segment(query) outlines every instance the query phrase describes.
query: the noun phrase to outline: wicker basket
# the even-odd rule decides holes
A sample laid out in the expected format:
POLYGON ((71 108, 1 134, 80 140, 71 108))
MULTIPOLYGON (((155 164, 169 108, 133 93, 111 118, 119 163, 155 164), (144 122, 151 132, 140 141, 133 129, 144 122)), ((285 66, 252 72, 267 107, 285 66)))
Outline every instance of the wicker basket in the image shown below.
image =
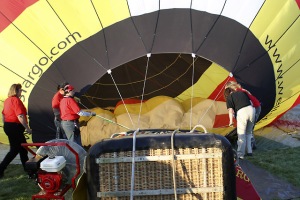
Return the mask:
MULTIPOLYGON (((174 200, 176 195, 178 199, 190 200, 195 199, 227 199, 235 195, 226 195, 226 187, 228 190, 228 177, 224 177, 225 167, 229 165, 223 163, 228 158, 224 158, 224 149, 217 145, 212 147, 162 148, 137 149, 134 153, 134 160, 132 151, 123 151, 119 149, 113 152, 101 152, 95 159, 95 163, 97 167, 96 171, 98 172, 99 182, 97 192, 97 199, 110 200, 121 200, 130 199, 131 194, 137 200, 174 200), (134 166, 134 176, 131 172, 134 166)), ((234 180, 230 187, 235 184, 234 180)), ((119 143, 120 141, 114 141, 119 143)))

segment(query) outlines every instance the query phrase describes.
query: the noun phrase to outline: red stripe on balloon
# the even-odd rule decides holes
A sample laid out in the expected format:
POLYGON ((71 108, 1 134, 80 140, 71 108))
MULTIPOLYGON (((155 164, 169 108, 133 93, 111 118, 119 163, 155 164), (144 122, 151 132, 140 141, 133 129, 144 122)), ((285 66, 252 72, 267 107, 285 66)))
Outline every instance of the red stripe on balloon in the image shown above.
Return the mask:
MULTIPOLYGON (((119 101, 115 107, 116 109, 119 105, 128 104, 137 104, 141 103, 141 100, 139 99, 124 99, 123 101, 119 101)), ((143 100, 144 103, 146 100, 143 100)))
POLYGON ((39 0, 0 0, 0 32, 1 32, 13 22, 24 10, 30 6, 38 1, 39 0))
POLYGON ((290 110, 296 106, 300 104, 300 95, 299 95, 295 102, 293 104, 287 111, 283 113, 282 113, 275 118, 270 124, 276 123, 276 121, 282 117, 285 113, 290 110))
POLYGON ((226 78, 223 82, 219 84, 216 88, 210 95, 208 98, 209 99, 217 101, 225 101, 224 96, 224 92, 225 84, 229 81, 236 81, 233 77, 230 77, 226 78))
POLYGON ((296 0, 296 2, 300 10, 300 0, 296 0))
POLYGON ((213 128, 227 128, 227 126, 229 123, 229 118, 228 114, 220 114, 222 115, 217 115, 216 114, 214 123, 213 128))

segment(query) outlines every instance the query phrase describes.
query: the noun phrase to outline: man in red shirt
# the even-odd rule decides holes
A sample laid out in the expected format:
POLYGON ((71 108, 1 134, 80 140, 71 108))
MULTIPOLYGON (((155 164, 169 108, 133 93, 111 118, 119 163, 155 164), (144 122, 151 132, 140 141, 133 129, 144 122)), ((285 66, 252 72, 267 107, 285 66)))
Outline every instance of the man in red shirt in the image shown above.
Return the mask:
POLYGON ((2 178, 4 174, 4 171, 13 159, 19 154, 24 170, 25 168, 25 164, 28 159, 28 153, 25 148, 21 146, 22 143, 26 143, 26 139, 24 135, 25 128, 30 135, 32 132, 28 125, 27 118, 27 111, 23 103, 20 99, 21 94, 23 90, 21 84, 13 84, 10 88, 8 94, 8 98, 4 102, 2 113, 3 125, 4 131, 8 137, 10 146, 10 150, 9 151, 3 160, 0 165, 0 178, 2 178))
POLYGON ((61 124, 64 131, 68 139, 69 140, 75 142, 81 146, 82 146, 80 133, 79 120, 80 116, 96 116, 96 113, 92 112, 87 112, 82 110, 74 99, 74 87, 71 85, 66 85, 64 88, 65 94, 63 99, 61 100, 60 105, 61 118, 62 120, 61 124))
POLYGON ((56 139, 67 139, 67 138, 61 126, 60 107, 59 109, 60 103, 60 102, 63 98, 64 94, 64 90, 63 90, 65 86, 69 84, 70 83, 65 82, 57 86, 57 91, 53 97, 52 102, 52 107, 55 118, 54 116, 54 123, 56 127, 56 139))

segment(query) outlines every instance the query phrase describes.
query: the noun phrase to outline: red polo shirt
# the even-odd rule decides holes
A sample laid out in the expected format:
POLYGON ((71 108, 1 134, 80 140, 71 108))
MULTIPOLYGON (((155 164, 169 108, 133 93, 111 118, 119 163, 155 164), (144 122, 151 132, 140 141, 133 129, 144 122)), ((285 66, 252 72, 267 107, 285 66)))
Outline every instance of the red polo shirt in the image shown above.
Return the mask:
POLYGON ((18 97, 14 96, 10 97, 8 97, 4 102, 4 104, 2 114, 4 115, 5 121, 5 122, 9 122, 20 123, 17 116, 23 114, 25 118, 25 119, 27 123, 27 111, 23 103, 18 97))
POLYGON ((77 113, 81 110, 77 103, 74 99, 75 98, 69 97, 65 97, 61 100, 60 105, 61 119, 64 120, 75 120, 79 119, 80 116, 77 113))

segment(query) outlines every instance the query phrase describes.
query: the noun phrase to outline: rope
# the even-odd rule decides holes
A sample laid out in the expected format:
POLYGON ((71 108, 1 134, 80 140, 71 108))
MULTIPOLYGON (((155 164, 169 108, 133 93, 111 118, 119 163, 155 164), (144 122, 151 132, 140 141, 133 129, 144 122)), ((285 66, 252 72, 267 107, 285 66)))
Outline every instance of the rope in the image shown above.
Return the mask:
POLYGON ((128 130, 132 130, 130 128, 115 122, 111 120, 106 118, 99 115, 96 115, 96 117, 98 117, 111 123, 115 124, 128 130))
MULTIPOLYGON (((117 125, 124 128, 128 130, 132 130, 130 128, 120 124, 111 120, 106 118, 99 115, 96 115, 96 117, 98 117, 104 120, 117 125)), ((88 109, 85 105, 81 103, 80 99, 78 99, 78 103, 79 103, 87 109, 88 109)), ((89 121, 92 117, 88 120, 89 121)))
POLYGON ((148 57, 147 61, 146 70, 144 80, 142 95, 141 101, 139 114, 138 119, 138 127, 140 127, 140 120, 142 109, 143 102, 145 89, 146 81, 148 70, 149 62, 151 54, 149 54, 151 53, 147 54, 147 59, 148 57))
POLYGON ((116 83, 112 75, 112 71, 110 70, 107 71, 108 73, 111 77, 113 81, 119 95, 121 99, 126 111, 131 122, 133 127, 134 127, 135 130, 135 127, 133 121, 129 112, 122 96, 116 83))
POLYGON ((191 99, 190 106, 191 104, 190 109, 191 109, 190 116, 190 130, 192 126, 192 122, 193 108, 193 100, 192 102, 194 95, 194 69, 195 65, 194 67, 195 61, 195 54, 193 53, 192 55, 193 59, 193 63, 192 78, 192 90, 191 99))
POLYGON ((131 180, 131 187, 130 196, 130 200, 133 200, 134 182, 134 178, 135 178, 134 174, 135 170, 135 159, 136 143, 136 135, 139 131, 139 129, 137 129, 133 134, 133 138, 132 153, 132 165, 131 180))
POLYGON ((199 127, 200 127, 205 131, 203 132, 208 133, 205 127, 204 126, 199 124, 200 125, 196 125, 191 131, 191 132, 195 132, 195 129, 199 127))
POLYGON ((174 144, 174 137, 176 133, 178 130, 179 129, 175 130, 174 130, 171 136, 171 140, 172 156, 172 167, 173 179, 174 195, 175 200, 177 200, 177 191, 176 176, 176 171, 175 173, 176 169, 175 159, 174 144))

